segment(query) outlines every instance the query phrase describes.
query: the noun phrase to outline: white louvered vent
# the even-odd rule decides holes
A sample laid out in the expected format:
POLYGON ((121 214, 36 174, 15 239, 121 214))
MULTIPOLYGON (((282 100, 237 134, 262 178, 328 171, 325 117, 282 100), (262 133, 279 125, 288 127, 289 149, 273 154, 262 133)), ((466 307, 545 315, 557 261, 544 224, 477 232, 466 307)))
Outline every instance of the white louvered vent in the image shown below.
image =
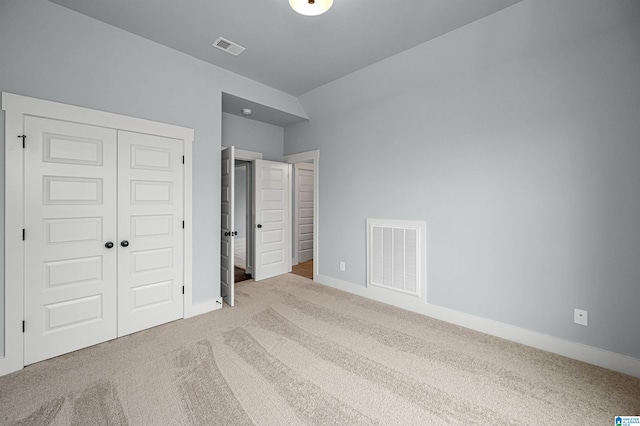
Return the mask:
POLYGON ((235 56, 237 56, 245 50, 245 48, 239 45, 221 37, 220 37, 214 42, 213 46, 218 48, 222 50, 235 56))
POLYGON ((426 283, 426 255, 425 251, 426 241, 426 222, 414 221, 367 219, 367 284, 386 288, 420 297, 422 288, 426 283))

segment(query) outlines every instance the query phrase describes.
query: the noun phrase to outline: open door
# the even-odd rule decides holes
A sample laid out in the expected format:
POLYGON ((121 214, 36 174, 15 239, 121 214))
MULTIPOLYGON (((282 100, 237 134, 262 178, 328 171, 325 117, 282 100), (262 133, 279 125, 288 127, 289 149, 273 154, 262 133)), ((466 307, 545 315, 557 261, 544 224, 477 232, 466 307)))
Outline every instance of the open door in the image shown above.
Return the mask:
POLYGON ((232 146, 223 150, 221 154, 221 252, 220 267, 221 295, 226 303, 230 306, 234 306, 234 206, 235 198, 234 194, 235 174, 235 148, 232 146))
POLYGON ((253 205, 254 213, 254 254, 253 277, 257 281, 291 272, 290 195, 290 164, 261 160, 254 160, 253 174, 254 192, 254 201, 253 205))

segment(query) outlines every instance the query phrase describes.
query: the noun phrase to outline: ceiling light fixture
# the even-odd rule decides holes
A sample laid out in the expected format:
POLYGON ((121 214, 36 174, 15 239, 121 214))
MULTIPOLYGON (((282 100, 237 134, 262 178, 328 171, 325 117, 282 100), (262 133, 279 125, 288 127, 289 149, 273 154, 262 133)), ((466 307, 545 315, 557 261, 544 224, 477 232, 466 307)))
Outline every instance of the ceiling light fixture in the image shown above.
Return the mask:
POLYGON ((293 10, 303 15, 310 16, 316 16, 324 13, 330 9, 333 3, 333 0, 289 0, 289 3, 293 10))
POLYGON ((242 110, 242 114, 246 116, 250 116, 252 114, 252 110, 249 108, 243 108, 242 110))

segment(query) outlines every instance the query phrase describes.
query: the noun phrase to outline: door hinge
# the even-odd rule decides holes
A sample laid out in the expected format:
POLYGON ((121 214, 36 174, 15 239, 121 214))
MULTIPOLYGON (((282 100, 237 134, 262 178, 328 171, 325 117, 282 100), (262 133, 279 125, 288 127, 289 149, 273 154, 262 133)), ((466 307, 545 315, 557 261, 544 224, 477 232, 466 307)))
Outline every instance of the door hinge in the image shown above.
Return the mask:
POLYGON ((183 219, 182 223, 182 227, 184 230, 185 226, 185 222, 183 219))
POLYGON ((20 135, 16 137, 21 138, 22 138, 22 140, 23 150, 26 146, 26 135, 20 135))
POLYGON ((185 164, 185 156, 182 156, 182 163, 185 164))
POLYGON ((22 232, 22 240, 25 241, 26 235, 26 231, 23 227, 22 232))
POLYGON ((184 296, 185 292, 185 286, 182 286, 182 293, 184 296))
POLYGON ((23 320, 22 323, 22 332, 24 333, 26 329, 26 321, 23 320))

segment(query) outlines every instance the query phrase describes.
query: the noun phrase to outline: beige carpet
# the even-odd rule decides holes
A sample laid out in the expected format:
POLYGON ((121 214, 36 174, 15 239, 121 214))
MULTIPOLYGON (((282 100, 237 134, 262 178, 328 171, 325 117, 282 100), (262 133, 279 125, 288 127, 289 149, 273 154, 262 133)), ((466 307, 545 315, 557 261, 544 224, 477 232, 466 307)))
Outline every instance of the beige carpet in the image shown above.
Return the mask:
POLYGON ((23 371, 0 378, 0 425, 251 425, 349 425, 372 424, 395 425, 430 425, 459 424, 502 425, 613 424, 614 415, 640 415, 640 380, 417 315, 318 285, 305 278, 290 274, 259 283, 248 281, 237 284, 236 307, 169 324, 26 367, 23 371))

